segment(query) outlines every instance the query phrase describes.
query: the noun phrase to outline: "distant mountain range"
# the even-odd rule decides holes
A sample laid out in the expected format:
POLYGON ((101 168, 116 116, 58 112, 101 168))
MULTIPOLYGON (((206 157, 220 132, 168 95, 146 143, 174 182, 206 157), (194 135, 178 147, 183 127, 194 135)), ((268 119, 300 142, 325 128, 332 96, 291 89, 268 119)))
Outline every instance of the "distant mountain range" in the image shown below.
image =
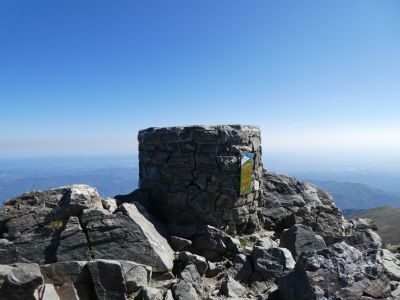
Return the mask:
POLYGON ((400 194, 388 192, 366 185, 366 184, 346 182, 328 181, 309 179, 308 181, 320 187, 332 195, 337 206, 343 210, 348 211, 378 207, 383 206, 387 206, 400 207, 400 194))
POLYGON ((400 195, 400 171, 395 172, 393 171, 384 171, 362 170, 357 171, 353 170, 354 171, 308 171, 304 172, 294 171, 293 172, 287 171, 283 172, 291 175, 302 180, 312 182, 331 181, 335 182, 360 183, 384 191, 400 195))
MULTIPOLYGON (((96 187, 101 195, 108 197, 128 193, 138 187, 138 168, 136 164, 134 166, 128 159, 119 161, 95 160, 71 160, 52 159, 43 161, 22 161, 18 164, 14 162, 7 164, 2 163, 3 168, 0 168, 0 203, 5 200, 15 197, 25 192, 33 190, 42 190, 75 183, 81 183, 90 185, 96 187), (112 164, 117 165, 113 167, 107 166, 112 164)), ((363 183, 341 182, 338 180, 331 180, 309 179, 302 177, 298 178, 302 180, 313 183, 330 193, 333 197, 336 204, 346 214, 351 214, 359 210, 388 205, 395 207, 400 207, 400 193, 392 192, 388 192, 363 183)))
POLYGON ((33 190, 43 190, 76 183, 88 184, 96 188, 102 196, 111 197, 120 194, 125 194, 130 192, 137 188, 138 184, 138 170, 135 166, 131 168, 111 168, 86 171, 75 171, 75 173, 69 172, 69 174, 63 175, 49 173, 51 174, 27 174, 23 172, 16 172, 18 171, 0 173, 0 204, 5 200, 15 197, 25 192, 33 190))

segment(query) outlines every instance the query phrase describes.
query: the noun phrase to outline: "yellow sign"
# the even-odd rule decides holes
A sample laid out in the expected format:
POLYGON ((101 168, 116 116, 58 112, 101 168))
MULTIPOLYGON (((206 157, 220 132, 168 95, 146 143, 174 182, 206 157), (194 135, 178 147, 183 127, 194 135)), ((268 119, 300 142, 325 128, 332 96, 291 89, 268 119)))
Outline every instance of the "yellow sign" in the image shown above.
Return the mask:
POLYGON ((241 170, 240 179, 240 194, 241 196, 249 193, 252 191, 252 177, 254 161, 254 154, 252 153, 248 153, 246 154, 241 154, 240 157, 241 170))

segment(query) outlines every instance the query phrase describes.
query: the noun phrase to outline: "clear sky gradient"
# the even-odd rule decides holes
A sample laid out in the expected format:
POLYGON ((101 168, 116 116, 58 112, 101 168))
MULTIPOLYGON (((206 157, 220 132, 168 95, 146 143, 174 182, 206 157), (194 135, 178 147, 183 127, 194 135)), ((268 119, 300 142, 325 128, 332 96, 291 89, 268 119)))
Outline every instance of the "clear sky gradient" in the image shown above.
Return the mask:
POLYGON ((29 155, 123 154, 135 152, 137 131, 150 126, 241 123, 261 125, 265 157, 272 165, 278 161, 297 164, 299 168, 315 165, 378 167, 400 170, 400 0, 279 1, 76 1, 35 1, 3 0, 0 4, 0 156, 29 155))

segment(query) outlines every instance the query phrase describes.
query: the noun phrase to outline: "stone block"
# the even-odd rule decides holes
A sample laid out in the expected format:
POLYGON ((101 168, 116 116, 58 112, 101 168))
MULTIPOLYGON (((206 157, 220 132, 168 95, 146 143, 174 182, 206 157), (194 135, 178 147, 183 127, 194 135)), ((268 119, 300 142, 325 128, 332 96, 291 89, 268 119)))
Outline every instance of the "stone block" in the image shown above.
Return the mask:
POLYGON ((175 167, 190 168, 194 168, 194 158, 193 154, 189 153, 172 153, 170 158, 168 162, 168 166, 171 167, 175 167))
POLYGON ((237 173, 239 169, 239 165, 238 158, 237 156, 217 156, 217 161, 221 171, 233 172, 237 173))
POLYGON ((220 142, 220 138, 219 134, 217 130, 209 130, 197 129, 193 131, 192 136, 193 141, 197 143, 214 143, 218 144, 220 142))

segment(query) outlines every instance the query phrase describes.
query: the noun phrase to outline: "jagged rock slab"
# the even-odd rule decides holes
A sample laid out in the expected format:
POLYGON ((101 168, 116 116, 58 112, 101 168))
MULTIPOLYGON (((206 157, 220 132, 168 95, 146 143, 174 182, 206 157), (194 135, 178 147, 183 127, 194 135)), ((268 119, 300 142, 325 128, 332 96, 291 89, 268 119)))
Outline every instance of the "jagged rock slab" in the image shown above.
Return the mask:
POLYGON ((135 205, 124 203, 119 208, 119 213, 111 214, 102 210, 84 210, 82 217, 83 226, 86 228, 87 235, 93 255, 97 259, 109 259, 135 261, 135 262, 151 266, 156 273, 164 273, 171 269, 173 265, 174 254, 165 238, 162 237, 151 223, 139 213, 135 205))
POLYGON ((153 267, 153 271, 163 273, 173 268, 173 252, 166 240, 159 234, 155 228, 136 208, 133 204, 122 204, 117 212, 113 214, 103 208, 101 199, 97 192, 94 188, 84 185, 73 185, 45 191, 31 192, 6 202, 0 212, 0 254, 0 263, 7 264, 18 262, 36 262, 40 264, 47 264, 59 261, 89 260, 93 258, 134 261, 153 267))
POLYGON ((121 266, 123 275, 125 280, 127 293, 135 292, 139 289, 148 285, 150 281, 151 277, 152 271, 151 267, 146 266, 138 264, 134 262, 128 261, 120 261, 121 266))
POLYGON ((266 248, 259 246, 255 246, 251 254, 251 258, 253 262, 254 272, 252 276, 254 281, 261 281, 266 280, 273 281, 281 277, 289 272, 295 268, 295 262, 289 250, 285 248, 276 247, 266 248))
POLYGON ((300 224, 296 224, 291 228, 282 232, 280 240, 280 247, 286 248, 290 250, 294 258, 296 258, 303 252, 319 250, 327 247, 322 237, 315 236, 315 234, 310 227, 300 224))
MULTIPOLYGON (((46 283, 61 285, 65 283, 75 283, 82 280, 82 275, 84 268, 87 263, 86 261, 66 261, 64 262, 59 262, 51 264, 43 265, 40 266, 40 269, 46 283)), ((90 281, 88 277, 86 282, 90 281)))
POLYGON ((362 252, 344 242, 332 244, 329 248, 310 253, 306 253, 298 259, 294 272, 288 274, 279 280, 279 294, 282 300, 294 300, 323 299, 322 297, 329 299, 385 299, 390 296, 390 289, 389 280, 384 271, 380 262, 381 260, 380 251, 362 252))
MULTIPOLYGON (((0 210, 0 223, 4 226, 0 226, 4 231, 0 233, 8 239, 13 239, 24 233, 33 231, 37 228, 48 224, 52 221, 64 220, 70 216, 78 216, 85 208, 94 207, 102 208, 101 199, 95 188, 85 185, 73 185, 42 191, 33 191, 22 195, 13 199, 4 202, 3 206, 0 210)), ((57 226, 61 223, 54 223, 49 226, 57 226)))
POLYGON ((192 241, 190 240, 175 236, 171 236, 170 243, 172 248, 176 251, 181 251, 192 244, 192 241))
POLYGON ((207 270, 206 275, 207 278, 211 278, 216 276, 221 273, 221 272, 225 270, 225 266, 224 266, 223 262, 218 262, 216 263, 208 261, 208 266, 207 270))
POLYGON ((97 260, 88 262, 88 266, 93 283, 96 294, 98 300, 126 300, 126 289, 125 280, 123 276, 121 264, 119 262, 110 260, 97 260))
POLYGON ((74 299, 74 298, 82 300, 91 299, 95 297, 95 293, 92 281, 86 261, 64 261, 40 266, 45 283, 56 285, 58 293, 67 299, 74 299))
POLYGON ((197 270, 201 276, 205 273, 208 267, 207 261, 204 257, 185 251, 179 253, 179 259, 185 266, 190 263, 195 265, 197 269, 197 270))
POLYGON ((29 263, 18 263, 11 265, 0 265, 0 299, 23 299, 29 300, 34 299, 53 300, 57 299, 70 300, 113 299, 125 299, 130 295, 149 285, 151 276, 151 268, 129 261, 101 260, 93 260, 89 262, 81 261, 67 261, 44 265, 29 263))
POLYGON ((400 260, 392 253, 388 250, 386 249, 382 249, 382 259, 383 259, 382 263, 386 273, 391 280, 396 281, 400 281, 400 260))
POLYGON ((87 259, 87 252, 86 240, 83 234, 78 234, 80 229, 76 217, 79 217, 83 210, 90 207, 102 207, 100 196, 94 188, 86 185, 74 185, 43 191, 35 191, 24 194, 11 200, 6 201, 0 211, 0 249, 0 253, 5 254, 0 256, 0 263, 6 264, 18 262, 36 262, 42 264, 57 262, 57 254, 60 260, 87 259), (79 252, 80 245, 85 251, 79 252), (69 217, 72 217, 71 222, 67 224, 69 217))
POLYGON ((163 297, 163 292, 161 289, 154 287, 148 287, 148 286, 143 288, 140 295, 140 299, 147 300, 164 300, 163 297))
POLYGON ((377 231, 377 226, 371 219, 361 218, 356 218, 349 220, 347 226, 347 230, 349 229, 357 231, 359 230, 370 229, 377 231))
POLYGON ((179 276, 181 280, 191 283, 195 289, 199 296, 203 294, 203 281, 201 276, 197 270, 196 266, 192 264, 188 264, 184 269, 179 276))
POLYGON ((191 283, 182 280, 172 286, 172 291, 174 299, 179 300, 198 300, 199 298, 196 292, 196 291, 191 283))
POLYGON ((78 217, 71 216, 66 224, 65 229, 61 232, 59 240, 59 245, 57 249, 57 261, 73 261, 79 260, 86 261, 91 259, 89 252, 89 246, 85 235, 80 225, 78 217))
POLYGON ((310 227, 318 234, 322 236, 326 242, 333 240, 337 237, 344 237, 345 221, 343 215, 335 205, 331 196, 324 191, 309 183, 298 181, 296 178, 284 175, 280 175, 270 172, 266 172, 262 177, 261 200, 261 207, 264 226, 270 230, 282 231, 283 229, 292 227, 296 223, 300 223, 310 227))
POLYGON ((345 240, 348 244, 353 246, 359 249, 360 250, 377 249, 381 248, 382 244, 381 238, 380 237, 377 233, 370 229, 367 229, 363 230, 358 230, 353 233, 353 235, 349 236, 346 237, 345 240))
POLYGON ((247 283, 249 280, 253 272, 253 266, 252 262, 250 258, 243 254, 238 254, 234 259, 232 263, 233 265, 225 272, 234 279, 242 283, 247 283))
MULTIPOLYGON (((69 294, 76 295, 76 297, 84 299, 93 297, 92 292, 93 284, 97 285, 97 289, 99 289, 99 285, 102 285, 101 280, 104 280, 98 274, 93 277, 89 271, 91 266, 92 273, 94 268, 103 268, 104 264, 113 269, 120 269, 124 280, 122 282, 125 286, 128 294, 138 291, 139 289, 148 285, 151 277, 151 267, 141 265, 131 261, 94 260, 89 263, 85 261, 67 261, 39 266, 46 284, 53 284, 58 287, 62 287, 62 292, 69 294), (94 263, 95 267, 92 266, 94 263)), ((121 277, 111 277, 110 281, 119 281, 121 277)))
POLYGON ((229 298, 238 299, 242 298, 242 297, 246 292, 247 291, 245 287, 231 277, 229 276, 225 276, 222 280, 222 282, 220 290, 220 294, 225 296, 229 298))
POLYGON ((192 239, 193 241, 192 248, 200 254, 206 258, 211 261, 218 261, 225 257, 229 258, 233 258, 242 251, 238 240, 233 238, 227 234, 223 232, 212 226, 206 225, 201 228, 194 236, 192 239))
POLYGON ((25 299, 32 299, 35 292, 43 283, 43 278, 40 272, 40 268, 38 264, 34 264, 28 263, 29 264, 20 263, 12 266, 8 266, 0 265, 0 299, 16 300, 25 299))
POLYGON ((175 299, 182 300, 196 300, 202 298, 198 295, 202 295, 203 291, 203 281, 195 266, 192 264, 188 264, 184 269, 179 276, 180 278, 178 282, 172 286, 172 293, 175 299))

